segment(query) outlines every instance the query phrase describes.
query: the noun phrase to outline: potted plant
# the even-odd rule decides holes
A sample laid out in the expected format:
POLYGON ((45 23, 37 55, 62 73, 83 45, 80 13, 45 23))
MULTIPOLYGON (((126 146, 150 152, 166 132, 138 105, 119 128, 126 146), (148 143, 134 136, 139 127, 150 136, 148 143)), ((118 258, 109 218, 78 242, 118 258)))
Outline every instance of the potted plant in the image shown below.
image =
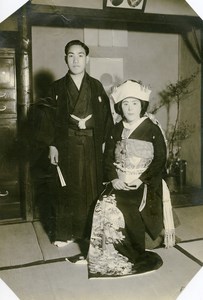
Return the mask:
POLYGON ((168 120, 167 124, 166 135, 168 149, 167 170, 167 179, 170 191, 173 192, 177 192, 182 189, 186 182, 186 169, 187 161, 181 158, 181 142, 186 139, 190 137, 194 130, 195 126, 194 124, 188 124, 187 121, 180 121, 180 107, 181 101, 186 99, 191 95, 192 91, 189 87, 192 81, 194 80, 198 73, 198 71, 187 78, 178 80, 174 83, 168 84, 165 89, 160 92, 159 95, 160 99, 158 103, 151 108, 151 113, 155 114, 161 107, 166 107, 168 120), (170 124, 169 119, 169 115, 172 105, 176 105, 175 116, 175 120, 173 124, 170 124))

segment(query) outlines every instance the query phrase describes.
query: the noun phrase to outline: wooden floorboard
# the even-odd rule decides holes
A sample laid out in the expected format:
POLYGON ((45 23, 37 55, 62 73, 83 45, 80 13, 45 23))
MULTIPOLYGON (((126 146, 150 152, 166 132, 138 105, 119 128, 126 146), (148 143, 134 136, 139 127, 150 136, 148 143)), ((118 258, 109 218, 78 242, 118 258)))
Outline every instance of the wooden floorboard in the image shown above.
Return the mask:
POLYGON ((203 238, 202 240, 198 240, 185 243, 180 243, 179 246, 181 248, 188 253, 201 262, 203 266, 203 238))
POLYGON ((34 225, 35 230, 41 250, 43 254, 44 261, 58 259, 72 256, 77 254, 80 253, 80 252, 79 248, 77 244, 73 243, 67 246, 59 248, 50 243, 50 242, 40 222, 39 221, 33 222, 33 227, 34 225))
POLYGON ((201 268, 201 264, 198 262, 203 262, 203 255, 202 251, 203 247, 203 206, 195 207, 174 208, 181 224, 176 228, 176 234, 181 240, 175 248, 169 249, 160 248, 155 250, 162 258, 164 263, 160 269, 152 273, 123 278, 105 279, 88 279, 87 265, 76 265, 69 262, 65 261, 65 257, 73 255, 79 252, 77 245, 73 244, 63 248, 58 248, 51 244, 42 227, 40 222, 0 225, 0 277, 12 290, 21 300, 112 300, 176 300, 178 296, 201 268))
MULTIPOLYGON (((59 260, 79 253, 79 247, 74 243, 64 247, 59 248, 51 244, 39 220, 32 223, 29 222, 25 223, 2 225, 0 227, 0 269, 5 268, 20 266, 27 264, 34 264, 47 262, 51 260, 59 260)), ((174 208, 181 224, 176 229, 176 234, 181 242, 194 240, 203 238, 203 230, 202 232, 203 224, 203 206, 194 207, 174 208)))
POLYGON ((123 278, 105 279, 88 279, 87 265, 76 265, 69 262, 60 262, 4 271, 0 271, 0 276, 5 282, 15 293, 21 300, 99 300, 175 300, 180 293, 186 286, 193 276, 200 270, 200 266, 176 249, 174 248, 166 250, 162 248, 155 251, 162 257, 164 262, 163 266, 157 271, 146 274, 123 278))
POLYGON ((189 207, 175 208, 175 211, 179 219, 180 223, 180 224, 176 229, 176 234, 181 240, 182 241, 192 240, 196 239, 203 238, 203 206, 192 206, 194 207, 189 207))
POLYGON ((22 223, 18 224, 0 225, 0 268, 5 267, 23 265, 28 264, 39 261, 42 261, 43 259, 42 253, 40 248, 38 242, 32 223, 22 223))

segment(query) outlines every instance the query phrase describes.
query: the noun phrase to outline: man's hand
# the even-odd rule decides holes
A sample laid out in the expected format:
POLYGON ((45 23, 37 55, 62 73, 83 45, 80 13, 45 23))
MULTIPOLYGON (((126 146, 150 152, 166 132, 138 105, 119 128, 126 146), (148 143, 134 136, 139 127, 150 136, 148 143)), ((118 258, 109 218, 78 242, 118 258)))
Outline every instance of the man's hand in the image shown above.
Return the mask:
POLYGON ((50 159, 51 164, 56 165, 58 164, 58 158, 59 154, 58 156, 58 151, 56 147, 54 146, 49 146, 49 154, 48 158, 50 159))

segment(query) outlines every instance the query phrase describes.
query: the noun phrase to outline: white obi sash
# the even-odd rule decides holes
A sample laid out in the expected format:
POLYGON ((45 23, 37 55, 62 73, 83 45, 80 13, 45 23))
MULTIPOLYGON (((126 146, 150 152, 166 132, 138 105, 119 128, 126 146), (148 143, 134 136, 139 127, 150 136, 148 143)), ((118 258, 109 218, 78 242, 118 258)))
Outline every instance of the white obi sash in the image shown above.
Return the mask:
POLYGON ((138 178, 148 167, 152 161, 154 156, 154 151, 152 143, 140 140, 132 139, 124 139, 117 142, 115 152, 115 161, 114 165, 116 166, 117 174, 120 179, 129 184, 134 180, 138 178))

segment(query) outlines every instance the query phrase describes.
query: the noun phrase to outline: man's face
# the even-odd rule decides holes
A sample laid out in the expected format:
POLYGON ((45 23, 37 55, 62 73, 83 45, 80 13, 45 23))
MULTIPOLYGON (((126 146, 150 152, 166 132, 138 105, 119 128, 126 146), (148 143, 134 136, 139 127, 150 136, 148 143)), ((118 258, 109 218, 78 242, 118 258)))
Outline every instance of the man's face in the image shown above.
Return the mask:
POLYGON ((66 62, 71 73, 72 74, 77 75, 82 73, 85 71, 86 65, 88 62, 89 58, 86 54, 85 50, 82 46, 78 45, 72 45, 69 49, 67 54, 66 57, 66 62))

